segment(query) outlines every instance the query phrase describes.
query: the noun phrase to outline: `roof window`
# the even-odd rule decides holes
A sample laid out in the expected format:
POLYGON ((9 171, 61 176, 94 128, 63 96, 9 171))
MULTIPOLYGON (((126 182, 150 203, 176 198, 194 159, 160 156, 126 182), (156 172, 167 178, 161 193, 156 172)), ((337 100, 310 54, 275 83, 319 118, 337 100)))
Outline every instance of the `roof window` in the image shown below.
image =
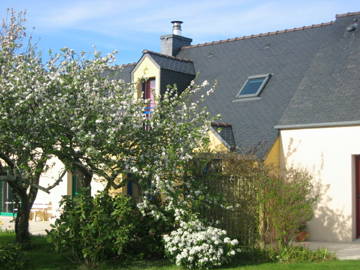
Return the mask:
POLYGON ((245 83, 244 83, 236 97, 238 98, 242 98, 255 97, 259 96, 261 92, 270 78, 271 74, 265 74, 261 75, 249 76, 245 83))

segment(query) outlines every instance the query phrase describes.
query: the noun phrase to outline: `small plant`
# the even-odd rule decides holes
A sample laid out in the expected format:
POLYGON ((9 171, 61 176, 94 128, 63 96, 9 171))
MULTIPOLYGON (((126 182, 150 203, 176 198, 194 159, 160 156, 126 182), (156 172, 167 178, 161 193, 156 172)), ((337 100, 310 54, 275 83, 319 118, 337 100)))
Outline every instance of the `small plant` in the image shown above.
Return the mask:
POLYGON ((62 200, 63 212, 58 220, 52 226, 52 230, 48 232, 49 240, 54 246, 56 251, 68 256, 71 261, 84 263, 89 266, 96 266, 101 262, 106 260, 120 257, 124 255, 124 249, 129 241, 131 233, 134 227, 131 221, 133 210, 130 203, 130 199, 124 196, 120 195, 113 197, 104 192, 99 194, 93 199, 85 190, 73 197, 67 196, 62 200))
POLYGON ((0 268, 2 269, 13 270, 17 270, 24 269, 25 263, 25 262, 21 248, 19 245, 7 244, 6 246, 0 245, 0 268))
POLYGON ((269 254, 272 259, 281 263, 300 263, 321 262, 336 260, 336 255, 323 248, 315 250, 311 250, 307 248, 299 246, 287 246, 289 247, 284 247, 277 251, 275 250, 270 250, 269 254))
POLYGON ((176 265, 189 269, 207 269, 227 263, 236 253, 241 251, 238 247, 238 241, 235 239, 231 240, 227 235, 226 231, 209 226, 205 226, 200 220, 195 220, 187 222, 180 221, 180 227, 169 234, 164 236, 165 249, 169 257, 174 258, 176 265))

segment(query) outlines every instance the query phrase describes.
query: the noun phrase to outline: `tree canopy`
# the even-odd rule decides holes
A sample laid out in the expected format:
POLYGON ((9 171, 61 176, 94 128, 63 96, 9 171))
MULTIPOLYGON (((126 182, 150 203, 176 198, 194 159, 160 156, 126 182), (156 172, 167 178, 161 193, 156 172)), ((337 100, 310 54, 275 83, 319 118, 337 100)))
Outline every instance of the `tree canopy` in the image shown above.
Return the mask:
MULTIPOLYGON (((56 53, 50 53, 48 62, 43 62, 38 51, 31 44, 31 39, 26 36, 24 13, 9 12, 9 18, 2 23, 0 41, 0 180, 5 181, 11 186, 19 202, 19 209, 15 227, 18 242, 25 242, 29 240, 28 224, 29 213, 39 189, 47 192, 62 180, 66 170, 70 171, 79 170, 84 176, 83 186, 89 187, 92 180, 96 177, 106 182, 106 189, 123 186, 126 182, 126 175, 133 175, 140 187, 143 198, 139 207, 157 217, 161 214, 153 208, 152 199, 161 193, 166 202, 166 208, 172 210, 182 207, 186 208, 183 192, 184 183, 179 180, 185 178, 187 162, 193 158, 193 154, 196 149, 207 144, 207 131, 210 120, 205 108, 199 105, 205 97, 192 98, 207 85, 200 86, 193 83, 180 95, 174 86, 169 88, 162 97, 158 97, 157 105, 150 117, 144 117, 144 107, 150 101, 134 98, 134 86, 118 80, 112 80, 107 74, 118 67, 114 66, 115 52, 104 56, 97 52, 90 56, 83 52, 77 53, 67 47, 56 53), (63 162, 64 168, 52 184, 41 186, 40 178, 51 166, 51 161, 56 157, 63 162)), ((194 179, 187 178, 189 191, 194 179)))

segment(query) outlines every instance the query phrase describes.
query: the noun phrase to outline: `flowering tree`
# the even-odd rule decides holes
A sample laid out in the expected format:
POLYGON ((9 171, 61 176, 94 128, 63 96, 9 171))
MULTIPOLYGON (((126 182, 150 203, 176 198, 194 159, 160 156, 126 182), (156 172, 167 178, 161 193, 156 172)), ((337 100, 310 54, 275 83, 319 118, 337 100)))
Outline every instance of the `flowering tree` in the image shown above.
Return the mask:
POLYGON ((143 102, 134 99, 131 86, 118 81, 108 79, 104 74, 112 69, 111 64, 115 58, 113 53, 103 57, 96 51, 92 60, 88 60, 86 53, 76 54, 73 50, 65 48, 60 53, 53 55, 47 65, 47 69, 51 78, 51 104, 47 109, 47 117, 52 134, 56 141, 51 152, 64 163, 69 170, 81 172, 83 176, 81 186, 90 188, 90 184, 95 176, 104 180, 108 183, 108 188, 115 183, 115 179, 122 173, 129 171, 128 161, 137 154, 137 145, 143 133, 142 125, 143 119, 142 114, 143 102))
POLYGON ((200 85, 192 84, 180 95, 176 89, 168 89, 160 99, 151 117, 143 117, 144 107, 149 101, 134 99, 134 90, 132 86, 111 79, 105 75, 113 68, 114 54, 103 56, 96 52, 91 60, 85 53, 77 54, 70 49, 64 49, 56 54, 50 53, 50 60, 44 65, 30 45, 27 50, 22 47, 25 31, 22 13, 18 17, 12 12, 9 22, 5 22, 2 26, 0 60, 1 65, 0 92, 1 105, 0 110, 0 179, 8 182, 21 202, 15 226, 18 242, 29 241, 28 224, 29 212, 39 189, 49 192, 61 180, 66 170, 80 171, 84 177, 82 185, 88 188, 95 177, 100 178, 106 182, 106 188, 125 186, 126 178, 121 176, 132 174, 140 185, 143 197, 139 206, 143 213, 150 214, 157 218, 162 218, 162 210, 186 214, 200 190, 195 178, 188 174, 188 164, 193 158, 197 148, 206 148, 208 141, 207 132, 210 120, 205 108, 200 106, 205 94, 209 95, 213 89, 201 95, 207 83, 200 85), (55 156, 64 163, 65 168, 51 186, 43 187, 39 185, 40 176, 49 168, 49 162, 55 156), (163 208, 159 209, 153 200, 161 195, 163 208))
POLYGON ((16 240, 24 244, 29 241, 28 221, 30 211, 39 189, 49 192, 61 179, 65 172, 60 172, 59 176, 52 185, 45 187, 39 185, 40 176, 50 168, 51 150, 54 140, 49 134, 46 124, 46 117, 44 110, 46 95, 50 79, 30 43, 26 49, 22 45, 26 37, 23 25, 24 21, 24 14, 10 11, 8 19, 3 22, 0 34, 0 129, 0 181, 5 181, 12 189, 18 201, 18 211, 15 223, 16 240))
POLYGON ((63 49, 60 53, 53 55, 47 65, 48 75, 51 79, 48 106, 46 107, 47 123, 56 142, 53 146, 52 153, 58 157, 70 169, 80 171, 84 176, 82 185, 88 187, 95 177, 102 179, 106 182, 106 189, 121 187, 126 183, 126 177, 119 177, 129 174, 133 175, 144 191, 159 193, 170 195, 174 181, 183 176, 185 164, 190 160, 195 149, 207 145, 207 129, 209 116, 205 109, 198 107, 203 97, 193 102, 190 98, 204 87, 193 84, 180 95, 175 88, 167 91, 161 98, 151 117, 144 117, 144 108, 149 100, 134 99, 134 89, 132 85, 109 79, 105 74, 115 68, 110 65, 115 58, 113 53, 103 57, 99 53, 95 53, 94 58, 89 60, 84 53, 79 55, 70 49, 63 49))
POLYGON ((50 53, 50 60, 44 65, 26 36, 24 24, 24 13, 9 11, 9 20, 3 21, 0 38, 0 103, 0 180, 8 183, 20 202, 15 224, 15 229, 18 242, 24 243, 29 241, 28 221, 31 208, 35 200, 39 189, 48 192, 62 180, 66 170, 79 170, 84 176, 83 186, 89 186, 94 174, 108 182, 110 187, 120 172, 126 172, 128 165, 127 160, 135 155, 136 143, 143 133, 142 124, 143 119, 142 115, 143 101, 134 100, 131 87, 120 82, 108 80, 104 75, 111 68, 110 64, 114 58, 113 54, 102 57, 96 52, 92 60, 88 60, 83 53, 76 55, 71 49, 64 49, 59 53, 54 55, 50 53), (52 185, 45 187, 40 186, 40 178, 50 167, 51 160, 58 157, 66 166, 52 185), (29 42, 27 49, 23 46, 25 42, 29 42))
MULTIPOLYGON (((208 83, 206 82, 202 85, 191 84, 185 91, 180 94, 175 89, 168 89, 149 121, 150 128, 146 133, 146 140, 142 142, 141 147, 146 161, 144 167, 135 167, 136 172, 144 191, 142 202, 137 206, 145 213, 151 214, 156 218, 161 218, 161 213, 160 209, 156 209, 152 203, 154 197, 162 195, 162 200, 165 211, 185 210, 190 209, 198 194, 194 195, 199 191, 198 179, 189 173, 189 164, 196 156, 200 149, 205 150, 209 142, 207 132, 210 125, 210 118, 206 109, 200 106, 204 98, 201 94, 208 83)), ((213 91, 211 87, 207 93, 208 95, 213 91)))

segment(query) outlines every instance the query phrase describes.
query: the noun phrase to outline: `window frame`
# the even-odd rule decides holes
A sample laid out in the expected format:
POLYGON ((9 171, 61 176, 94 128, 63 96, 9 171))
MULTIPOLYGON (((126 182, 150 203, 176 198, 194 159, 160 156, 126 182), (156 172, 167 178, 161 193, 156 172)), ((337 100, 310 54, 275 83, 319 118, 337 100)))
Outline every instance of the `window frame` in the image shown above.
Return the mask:
POLYGON ((261 74, 249 76, 243 84, 238 93, 236 96, 237 99, 247 98, 258 97, 262 91, 265 87, 271 76, 271 74, 269 73, 267 74, 261 74), (258 79, 260 78, 264 78, 264 79, 257 91, 253 94, 249 94, 241 95, 241 93, 250 80, 254 79, 258 79))
POLYGON ((155 96, 156 90, 156 78, 154 77, 150 77, 143 81, 141 87, 142 96, 143 100, 148 100, 150 101, 149 104, 144 107, 144 113, 145 117, 151 117, 156 105, 155 98, 156 100, 156 94, 155 96), (151 94, 152 98, 146 98, 147 91, 149 91, 151 94), (155 87, 151 88, 151 82, 153 82, 154 86, 155 87), (153 101, 153 105, 152 103, 153 101))
POLYGON ((15 214, 14 209, 15 211, 16 206, 15 195, 13 190, 8 183, 9 182, 4 181, 0 181, 0 216, 14 216, 15 214))

